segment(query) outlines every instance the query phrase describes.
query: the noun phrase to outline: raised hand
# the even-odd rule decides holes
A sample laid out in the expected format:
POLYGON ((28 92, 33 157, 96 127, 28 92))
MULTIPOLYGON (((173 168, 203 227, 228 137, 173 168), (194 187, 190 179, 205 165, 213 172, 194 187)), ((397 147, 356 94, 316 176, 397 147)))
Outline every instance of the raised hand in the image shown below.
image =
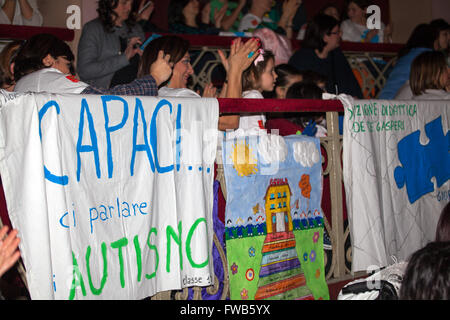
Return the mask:
POLYGON ((20 252, 17 250, 20 240, 17 236, 18 233, 17 230, 12 230, 8 235, 8 227, 4 226, 0 231, 0 277, 7 271, 16 263, 20 256, 20 252))
POLYGON ((165 54, 161 49, 158 53, 158 55, 157 60, 151 65, 150 70, 150 74, 155 80, 158 86, 168 80, 171 76, 172 75, 173 63, 170 62, 170 56, 169 54, 165 54))
POLYGON ((135 56, 137 54, 141 55, 141 57, 143 52, 140 48, 140 46, 142 43, 141 39, 138 37, 133 37, 129 39, 127 47, 124 53, 125 53, 126 56, 128 60, 129 60, 135 56))

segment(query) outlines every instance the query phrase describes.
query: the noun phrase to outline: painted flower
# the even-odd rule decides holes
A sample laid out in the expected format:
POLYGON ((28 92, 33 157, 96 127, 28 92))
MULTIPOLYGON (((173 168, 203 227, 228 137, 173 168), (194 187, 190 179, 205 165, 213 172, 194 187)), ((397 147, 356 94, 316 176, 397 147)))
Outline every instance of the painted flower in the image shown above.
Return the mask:
POLYGON ((315 232, 313 236, 313 242, 316 243, 318 242, 316 241, 318 241, 320 237, 320 233, 319 232, 315 232))
POLYGON ((303 258, 305 262, 308 260, 308 253, 304 253, 303 258))
POLYGON ((316 258, 316 252, 313 250, 312 250, 309 256, 311 262, 314 262, 316 258))
POLYGON ((236 263, 233 263, 232 267, 231 265, 231 270, 233 275, 237 273, 238 271, 238 265, 237 267, 236 263))
POLYGON ((248 300, 249 296, 248 298, 248 290, 244 288, 243 288, 241 292, 240 291, 241 299, 244 300, 248 300))
POLYGON ((256 253, 256 251, 254 247, 250 247, 248 251, 249 257, 254 257, 256 253))

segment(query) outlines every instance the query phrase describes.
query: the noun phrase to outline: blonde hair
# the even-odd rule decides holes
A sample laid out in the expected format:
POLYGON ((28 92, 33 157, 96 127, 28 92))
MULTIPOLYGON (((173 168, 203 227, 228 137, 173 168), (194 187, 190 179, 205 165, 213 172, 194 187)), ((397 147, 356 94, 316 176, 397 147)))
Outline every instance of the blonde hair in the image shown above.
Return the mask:
POLYGON ((417 56, 412 62, 410 76, 410 86, 413 94, 417 96, 423 94, 426 89, 442 89, 445 87, 440 82, 441 75, 446 71, 447 65, 445 57, 443 53, 438 51, 427 51, 417 56))

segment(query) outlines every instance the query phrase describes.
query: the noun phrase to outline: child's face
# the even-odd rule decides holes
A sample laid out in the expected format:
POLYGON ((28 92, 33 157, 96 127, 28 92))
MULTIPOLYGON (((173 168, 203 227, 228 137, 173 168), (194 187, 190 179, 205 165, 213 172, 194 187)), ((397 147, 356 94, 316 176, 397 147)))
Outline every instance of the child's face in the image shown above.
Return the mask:
POLYGON ((276 80, 278 76, 275 72, 274 65, 274 61, 273 59, 269 59, 263 73, 261 74, 260 85, 260 91, 272 91, 274 87, 275 83, 276 80))
POLYGON ((347 14, 351 21, 355 22, 359 22, 364 19, 365 15, 365 13, 363 9, 359 7, 356 3, 352 2, 348 5, 347 14))

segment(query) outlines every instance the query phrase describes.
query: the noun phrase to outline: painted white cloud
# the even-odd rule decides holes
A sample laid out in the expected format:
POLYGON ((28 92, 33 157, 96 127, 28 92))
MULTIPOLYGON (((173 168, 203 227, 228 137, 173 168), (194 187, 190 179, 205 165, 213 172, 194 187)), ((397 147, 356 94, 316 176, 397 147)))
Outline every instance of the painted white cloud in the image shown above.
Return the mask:
POLYGON ((288 153, 288 149, 285 141, 283 137, 278 135, 268 134, 266 135, 262 135, 259 137, 258 150, 259 154, 264 163, 284 162, 286 158, 288 153))
POLYGON ((293 145, 293 153, 295 161, 305 167, 311 167, 315 164, 320 160, 320 156, 319 151, 313 141, 303 141, 301 142, 295 142, 293 145))

